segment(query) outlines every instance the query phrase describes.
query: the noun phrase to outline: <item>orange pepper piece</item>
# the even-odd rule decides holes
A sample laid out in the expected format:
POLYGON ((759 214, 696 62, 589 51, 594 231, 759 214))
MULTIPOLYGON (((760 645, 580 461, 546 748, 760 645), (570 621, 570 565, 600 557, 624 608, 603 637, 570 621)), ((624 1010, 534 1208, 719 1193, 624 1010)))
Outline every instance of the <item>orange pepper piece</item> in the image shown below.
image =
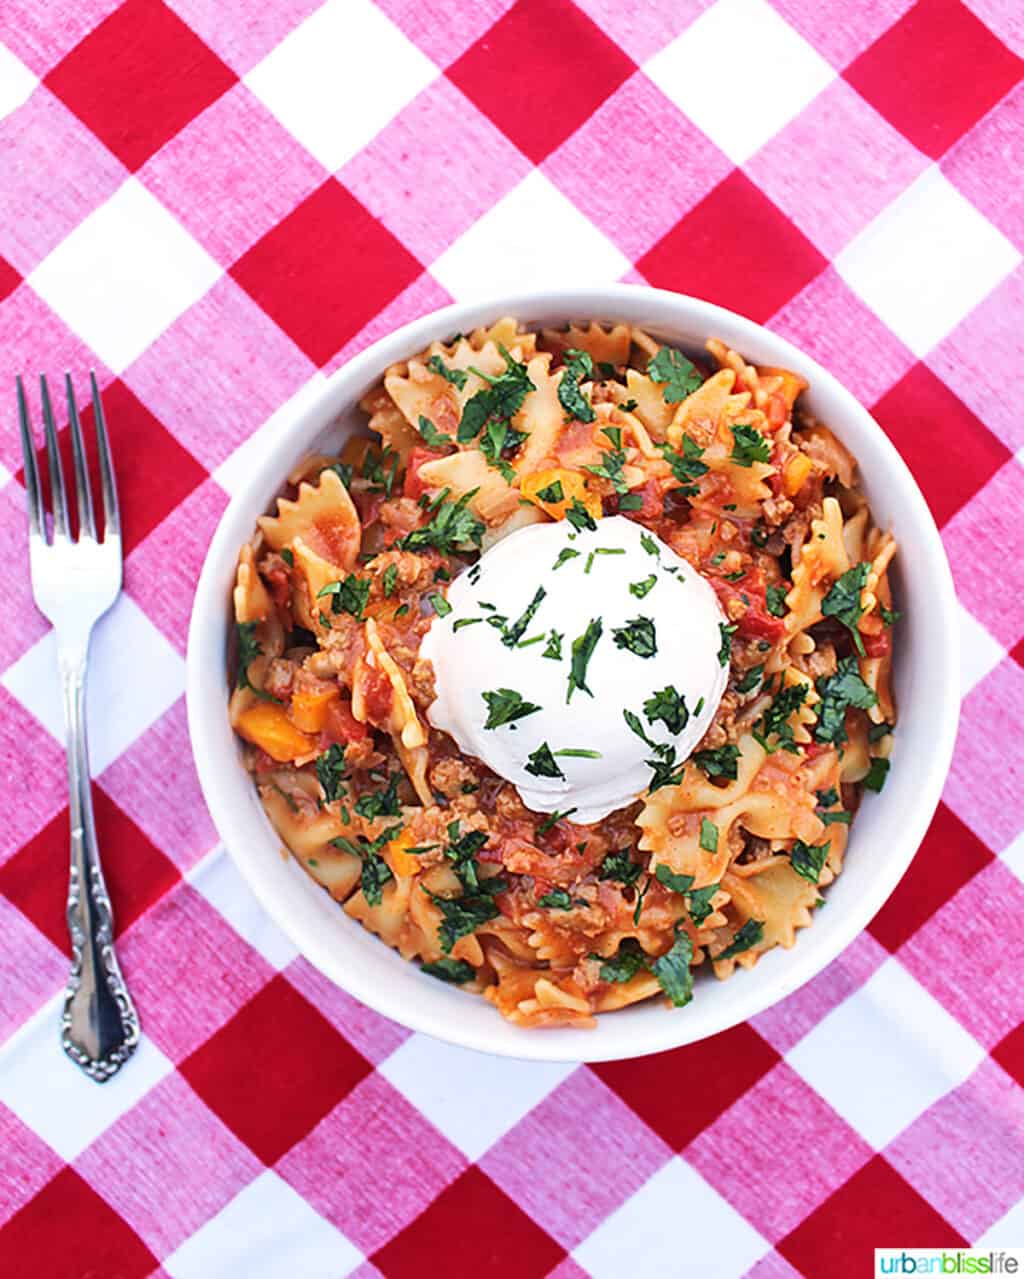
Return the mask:
POLYGON ((265 753, 278 762, 289 762, 314 752, 316 748, 316 739, 303 732, 292 723, 283 707, 275 703, 260 702, 245 710, 238 718, 236 727, 239 734, 248 741, 262 749, 265 753))
POLYGON ((318 734, 325 728, 330 703, 341 696, 338 687, 324 688, 296 689, 292 696, 291 704, 287 712, 293 724, 305 733, 318 734))
POLYGON ((566 510, 571 507, 574 500, 579 500, 595 520, 602 517, 601 499, 587 489, 585 478, 578 472, 562 468, 551 468, 530 474, 521 480, 520 491, 525 498, 556 520, 564 519, 566 510), (560 486, 561 498, 541 495, 552 489, 556 485, 560 486))
POLYGON ((806 481, 813 468, 812 460, 805 454, 798 452, 789 459, 785 466, 783 473, 783 487, 785 495, 791 497, 797 493, 806 481))
POLYGON ((409 854, 406 850, 414 845, 410 834, 404 832, 386 844, 386 859, 396 877, 407 878, 418 872, 421 866, 419 856, 409 854))

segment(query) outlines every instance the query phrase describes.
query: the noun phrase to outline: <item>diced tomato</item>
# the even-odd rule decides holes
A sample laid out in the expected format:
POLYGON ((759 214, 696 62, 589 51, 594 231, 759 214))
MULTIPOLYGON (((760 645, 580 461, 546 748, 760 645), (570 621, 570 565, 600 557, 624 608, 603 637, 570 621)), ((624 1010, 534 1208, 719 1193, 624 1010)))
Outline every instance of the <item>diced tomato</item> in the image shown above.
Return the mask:
POLYGON ((648 479, 640 490, 634 490, 634 495, 640 495, 642 505, 636 510, 621 512, 630 518, 646 523, 650 523, 659 519, 664 515, 664 499, 659 482, 655 479, 648 479))
POLYGON ((265 578, 274 603, 280 610, 286 610, 290 607, 291 591, 290 576, 285 568, 275 568, 265 574, 265 578))
POLYGON ((419 474, 420 468, 425 464, 445 455, 441 452, 420 445, 416 445, 411 452, 407 463, 403 488, 403 496, 416 500, 425 492, 427 487, 422 481, 419 474))
POLYGON ((278 761, 274 760, 268 753, 261 748, 255 746, 253 754, 252 761, 253 768, 256 773, 263 773, 274 770, 279 767, 278 761))
POLYGON ((889 629, 883 629, 876 634, 861 633, 866 655, 870 658, 881 658, 889 654, 891 650, 891 635, 889 629))
POLYGON ((390 681, 386 675, 374 668, 368 668, 365 673, 364 693, 368 717, 374 724, 383 725, 387 720, 391 711, 393 691, 390 681))
POLYGON ((813 759, 825 749, 823 745, 812 739, 811 741, 805 744, 804 748, 808 759, 813 759))
POLYGON ((719 577, 712 577, 711 582, 727 614, 729 600, 738 599, 747 605, 746 610, 737 620, 737 634, 765 640, 774 643, 785 634, 784 620, 769 614, 766 604, 766 584, 763 570, 757 565, 748 569, 743 578, 735 582, 729 582, 719 577))
POLYGON ((352 713, 350 700, 337 699, 331 702, 328 707, 322 736, 328 744, 345 744, 363 739, 370 733, 367 725, 356 720, 352 713))

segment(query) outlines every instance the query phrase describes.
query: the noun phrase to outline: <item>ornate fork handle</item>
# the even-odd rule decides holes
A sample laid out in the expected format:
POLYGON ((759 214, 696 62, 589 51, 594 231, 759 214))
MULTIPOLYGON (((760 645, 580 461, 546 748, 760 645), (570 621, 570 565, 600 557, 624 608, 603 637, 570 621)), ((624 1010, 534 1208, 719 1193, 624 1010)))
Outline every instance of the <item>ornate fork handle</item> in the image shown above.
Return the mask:
POLYGON ((59 660, 66 723, 71 839, 67 918, 72 948, 72 963, 62 1015, 61 1038, 65 1052, 93 1079, 101 1083, 112 1077, 138 1046, 139 1020, 122 977, 113 945, 113 914, 100 863, 91 796, 85 714, 85 691, 88 639, 76 649, 61 648, 59 660))

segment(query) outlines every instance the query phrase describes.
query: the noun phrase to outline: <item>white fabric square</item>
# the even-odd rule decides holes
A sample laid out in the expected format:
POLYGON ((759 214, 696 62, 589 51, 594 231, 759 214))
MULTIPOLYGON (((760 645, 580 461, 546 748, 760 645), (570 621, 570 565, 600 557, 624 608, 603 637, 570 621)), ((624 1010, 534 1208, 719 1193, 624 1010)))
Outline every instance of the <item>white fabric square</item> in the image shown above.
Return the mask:
POLYGON ((825 59, 764 0, 719 0, 649 61, 644 69, 653 82, 736 164, 742 164, 791 120, 835 78, 835 71, 825 59))
POLYGON ((232 926, 250 944, 277 970, 283 970, 299 953, 288 938, 267 915, 241 876, 223 846, 218 846, 189 873, 188 879, 197 890, 232 926))
POLYGON ((1016 248, 934 166, 928 169, 843 249, 833 263, 844 280, 917 356, 923 356, 952 330, 1022 259, 1016 248))
POLYGON ((577 1068, 573 1063, 543 1063, 491 1057, 417 1034, 406 1040, 378 1069, 415 1107, 422 1111, 441 1132, 470 1159, 475 1161, 577 1068))
POLYGON ((375 137, 393 117, 439 74, 438 69, 371 0, 328 0, 243 77, 248 87, 317 160, 333 173, 375 137))
POLYGON ((960 692, 962 699, 978 683, 998 665, 1005 655, 1005 649, 970 612, 958 600, 958 610, 960 646, 960 692))
POLYGON ((526 289, 608 283, 618 280, 630 269, 630 262, 539 170, 534 170, 432 263, 431 273, 457 301, 526 289))
POLYGON ((596 1279, 620 1279, 624 1276, 697 1276, 701 1279, 739 1279, 770 1249, 767 1241, 689 1165, 675 1156, 574 1250, 572 1257, 596 1279))
POLYGON ((69 1163, 142 1098, 154 1086, 173 1070, 173 1065, 144 1033, 128 1064, 100 1087, 91 1080, 67 1057, 60 1044, 60 1019, 63 1000, 62 993, 47 1003, 9 1039, 0 1052, 0 1100, 69 1163))
POLYGON ((304 1199, 274 1172, 268 1168, 163 1261, 163 1270, 174 1279, 209 1279, 213 1276, 243 1276, 247 1279, 281 1279, 285 1276, 299 1276, 303 1279, 342 1279, 360 1265, 364 1258, 354 1244, 310 1207, 304 1199))
POLYGON ((318 371, 263 423, 231 454, 213 471, 212 478, 232 497, 240 486, 249 480, 253 471, 262 461, 279 440, 283 431, 291 426, 301 412, 319 396, 326 382, 324 375, 318 371))
MULTIPOLYGON (((129 596, 122 594, 94 630, 90 655, 87 700, 90 759, 93 776, 99 775, 177 700, 184 690, 184 660, 129 596)), ((65 738, 55 632, 51 630, 6 671, 0 682, 63 745, 65 738)))
POLYGON ((1021 833, 1000 855, 1001 859, 1020 880, 1024 883, 1024 833, 1021 833))
POLYGON ((831 1012, 786 1055, 789 1063, 876 1150, 884 1147, 925 1110, 965 1080, 985 1056, 984 1050, 930 994, 923 989, 895 958, 889 958, 862 987, 831 1012))
POLYGON ((38 83, 38 79, 4 43, 0 42, 0 119, 13 112, 27 100, 38 83))
POLYGON ((116 374, 124 370, 181 314, 203 296, 221 274, 221 268, 143 185, 131 177, 106 201, 81 222, 31 273, 27 282, 76 334, 77 333, 116 374))

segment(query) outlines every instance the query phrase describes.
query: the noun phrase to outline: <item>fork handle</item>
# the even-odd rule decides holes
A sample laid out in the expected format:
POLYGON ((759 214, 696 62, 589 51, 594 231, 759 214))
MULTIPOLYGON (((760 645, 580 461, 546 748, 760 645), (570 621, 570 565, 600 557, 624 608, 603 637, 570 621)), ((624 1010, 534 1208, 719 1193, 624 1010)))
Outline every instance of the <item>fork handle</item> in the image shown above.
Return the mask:
POLYGON ((72 950, 72 966, 66 990, 61 1023, 61 1041, 66 1054, 92 1079, 101 1083, 111 1078, 131 1055, 139 1042, 138 1016, 126 988, 114 950, 112 910, 101 867, 92 803, 85 714, 85 697, 88 639, 77 650, 61 650, 59 660, 67 735, 70 824, 70 873, 66 914, 72 950))

